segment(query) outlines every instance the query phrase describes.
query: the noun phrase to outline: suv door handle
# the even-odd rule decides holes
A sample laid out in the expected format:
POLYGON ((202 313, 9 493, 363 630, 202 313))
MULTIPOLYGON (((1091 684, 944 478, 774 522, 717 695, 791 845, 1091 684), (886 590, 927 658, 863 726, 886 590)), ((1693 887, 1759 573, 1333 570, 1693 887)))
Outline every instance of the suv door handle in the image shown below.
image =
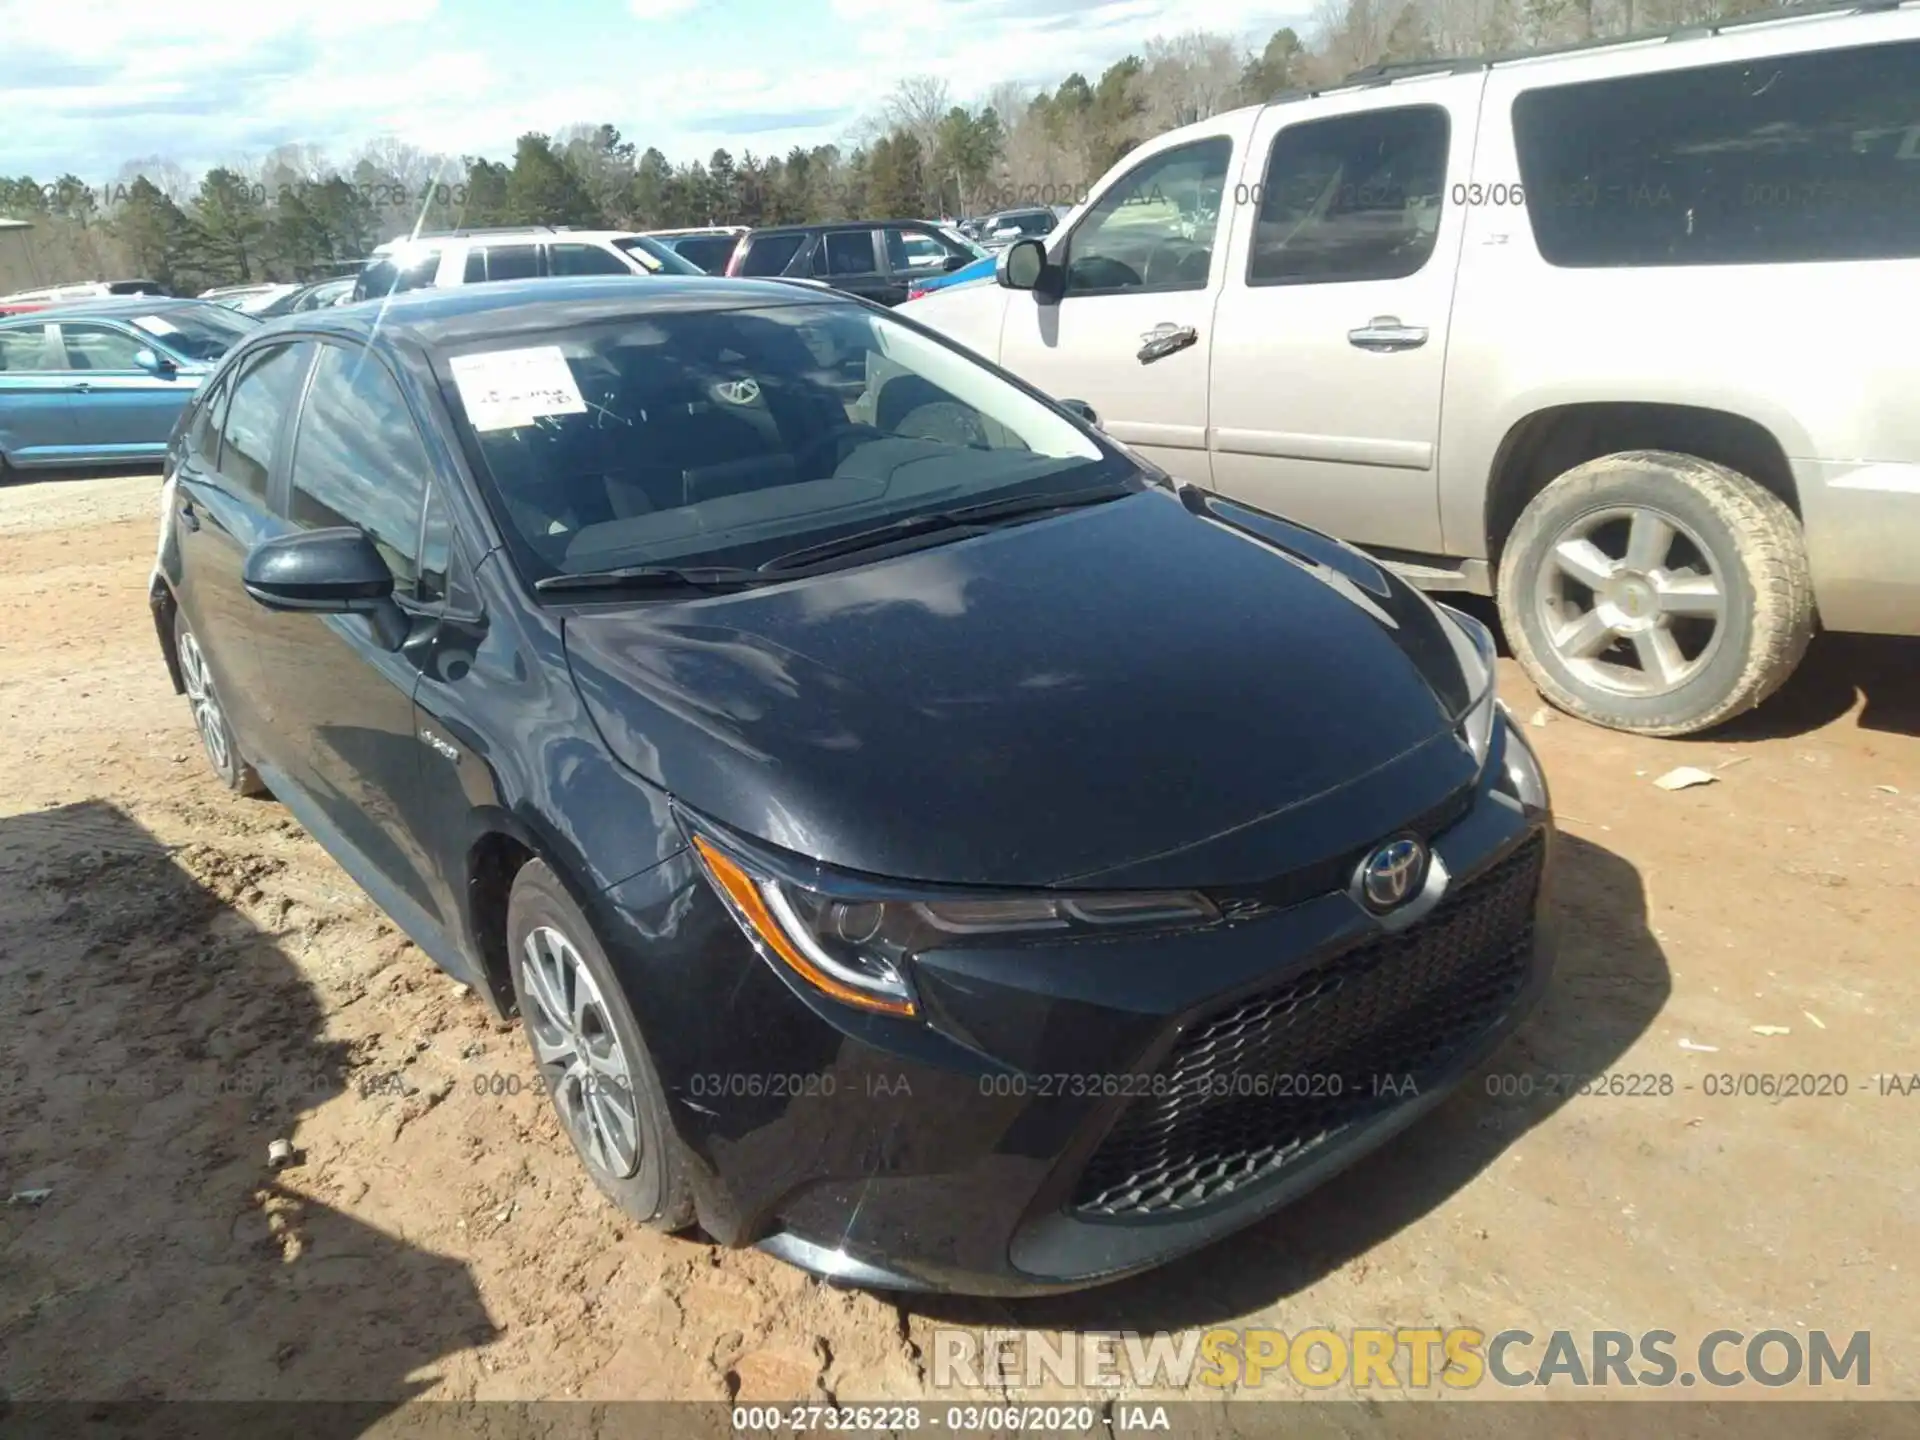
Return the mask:
POLYGON ((190 499, 183 499, 179 512, 182 522, 189 531, 198 531, 201 527, 201 523, 190 499))
POLYGON ((72 393, 86 394, 91 392, 93 388, 89 382, 77 382, 71 387, 72 393))
POLYGON ((1417 348, 1425 344, 1428 338, 1428 328, 1403 325, 1396 316, 1377 316, 1368 325, 1348 331, 1348 340, 1356 347, 1381 352, 1391 352, 1417 348))
POLYGON ((1168 321, 1141 335, 1143 345, 1136 354, 1141 365, 1149 364, 1197 344, 1197 328, 1190 326, 1175 326, 1168 321))

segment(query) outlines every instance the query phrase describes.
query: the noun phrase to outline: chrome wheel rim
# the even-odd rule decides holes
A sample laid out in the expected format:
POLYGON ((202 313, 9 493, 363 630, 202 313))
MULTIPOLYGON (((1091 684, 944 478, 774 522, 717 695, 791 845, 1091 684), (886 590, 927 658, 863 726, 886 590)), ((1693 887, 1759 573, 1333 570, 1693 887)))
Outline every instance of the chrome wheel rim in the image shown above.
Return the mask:
POLYGON ((1696 677, 1717 655, 1725 628, 1727 601, 1722 577, 1698 534, 1676 517, 1653 507, 1614 506, 1583 514, 1562 529, 1551 544, 1535 581, 1535 609, 1550 651, 1576 679, 1601 691, 1648 698, 1674 692, 1696 677))
POLYGON ((576 947, 558 930, 542 925, 526 935, 518 959, 526 1004, 524 1018, 546 1089, 574 1143, 600 1167, 615 1178, 629 1177, 638 1169, 642 1147, 630 1063, 613 1025, 606 1000, 576 947))
POLYGON ((215 769, 224 774, 231 769, 231 752, 223 717, 201 649, 191 631, 183 629, 178 640, 178 655, 183 679, 197 728, 208 756, 215 769))

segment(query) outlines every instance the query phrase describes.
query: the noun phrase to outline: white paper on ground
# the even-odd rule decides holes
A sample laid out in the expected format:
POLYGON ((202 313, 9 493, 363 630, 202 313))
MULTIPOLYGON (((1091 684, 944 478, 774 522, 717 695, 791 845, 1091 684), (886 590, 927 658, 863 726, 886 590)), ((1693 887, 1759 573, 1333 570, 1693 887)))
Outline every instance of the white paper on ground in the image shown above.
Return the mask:
POLYGON ((470 422, 477 431, 485 432, 531 425, 541 415, 586 413, 587 407, 560 347, 551 345, 454 357, 449 364, 470 422))

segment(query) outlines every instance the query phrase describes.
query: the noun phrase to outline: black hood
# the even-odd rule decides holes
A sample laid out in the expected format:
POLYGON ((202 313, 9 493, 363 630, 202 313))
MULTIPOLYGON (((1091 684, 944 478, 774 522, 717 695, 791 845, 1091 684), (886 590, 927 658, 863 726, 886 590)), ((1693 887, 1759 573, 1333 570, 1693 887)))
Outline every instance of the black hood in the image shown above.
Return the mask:
POLYGON ((899 879, 1012 887, 1100 879, 1112 884, 1191 885, 1254 882, 1376 836, 1471 783, 1475 766, 1454 731, 1483 680, 1436 608, 1355 552, 1252 510, 1155 491, 872 564, 724 596, 583 610, 565 621, 570 665, 597 726, 619 758, 689 806, 739 831, 835 866, 899 879))

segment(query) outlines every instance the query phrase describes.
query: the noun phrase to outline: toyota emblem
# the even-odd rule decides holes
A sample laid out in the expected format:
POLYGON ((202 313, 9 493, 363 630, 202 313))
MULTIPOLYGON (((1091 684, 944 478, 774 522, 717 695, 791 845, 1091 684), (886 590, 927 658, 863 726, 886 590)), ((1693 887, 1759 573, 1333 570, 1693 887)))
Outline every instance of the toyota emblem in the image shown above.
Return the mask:
POLYGON ((1357 877, 1359 893, 1367 907, 1375 913, 1385 913, 1403 905, 1418 893, 1425 878, 1428 856, 1427 848, 1419 839, 1409 836, 1388 841, 1377 848, 1362 863, 1357 877))

